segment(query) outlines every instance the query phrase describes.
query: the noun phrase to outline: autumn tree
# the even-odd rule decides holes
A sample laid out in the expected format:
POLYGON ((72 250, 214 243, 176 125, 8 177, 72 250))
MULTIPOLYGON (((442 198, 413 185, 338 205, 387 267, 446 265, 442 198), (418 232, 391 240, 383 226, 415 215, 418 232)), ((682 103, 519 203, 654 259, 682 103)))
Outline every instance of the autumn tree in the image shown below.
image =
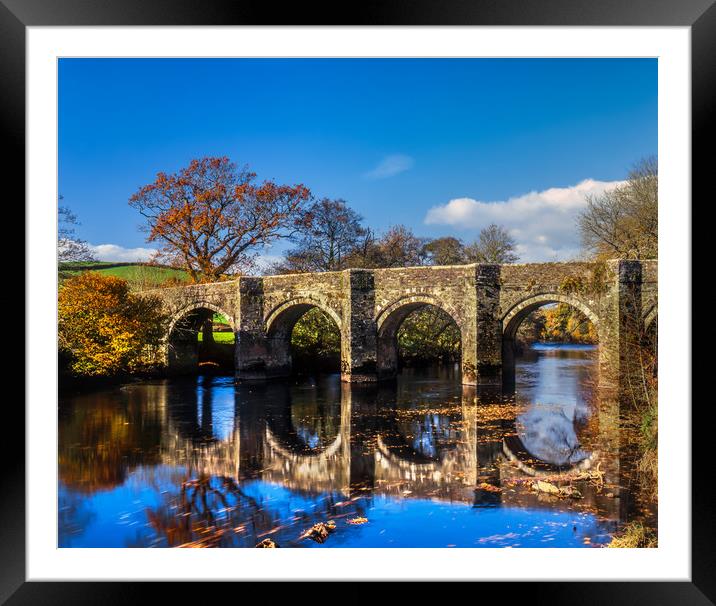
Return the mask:
POLYGON ((165 319, 161 311, 161 301, 155 297, 144 297, 131 293, 126 281, 116 277, 103 275, 96 272, 84 272, 69 279, 60 287, 58 305, 58 344, 60 352, 68 361, 70 370, 76 375, 85 376, 113 375, 146 369, 156 360, 156 353, 163 336, 165 319))
POLYGON ((472 263, 492 263, 499 264, 516 262, 519 258, 516 252, 516 242, 506 229, 493 223, 481 230, 478 239, 473 243, 465 247, 465 251, 468 261, 472 263))
POLYGON ((424 248, 428 262, 433 265, 456 265, 466 263, 466 255, 464 245, 460 239, 453 237, 441 237, 428 241, 424 246, 424 248))
POLYGON ((424 264, 428 257, 424 247, 426 241, 418 237, 408 228, 402 225, 392 226, 382 237, 377 237, 374 231, 370 229, 364 230, 352 251, 344 260, 344 268, 375 268, 406 267, 424 264))
POLYGON ((390 228, 378 243, 381 267, 405 267, 423 265, 426 259, 426 255, 424 247, 426 241, 418 237, 408 228, 403 225, 398 225, 390 228))
POLYGON ((598 338, 595 327, 589 319, 577 309, 565 303, 559 303, 552 306, 547 306, 539 311, 544 319, 539 337, 540 341, 586 343, 594 344, 598 342, 598 338))
POLYGON ((382 259, 378 238, 373 228, 367 227, 358 239, 352 251, 345 257, 343 265, 345 269, 356 268, 376 268, 381 267, 382 259))
POLYGON ((275 273, 326 271, 336 271, 344 268, 346 259, 355 252, 367 232, 361 225, 362 217, 347 205, 342 199, 333 200, 325 198, 313 203, 306 211, 307 220, 297 227, 295 238, 297 246, 288 252, 285 259, 274 268, 275 273))
POLYGON ((306 203, 310 198, 310 191, 303 185, 280 185, 270 181, 256 183, 256 174, 245 168, 239 168, 227 158, 208 157, 191 161, 189 165, 174 174, 159 173, 154 182, 139 189, 128 202, 146 218, 149 242, 159 242, 162 246, 159 257, 175 266, 184 268, 194 281, 217 281, 227 274, 237 273, 251 266, 259 248, 294 234, 298 228, 304 226, 308 218, 304 211, 306 203))
POLYGON ((658 257, 658 165, 656 157, 649 157, 640 161, 633 167, 624 183, 598 196, 587 196, 587 206, 578 217, 578 225, 585 250, 598 258, 650 259, 658 257))
POLYGON ((75 214, 68 207, 62 206, 58 206, 58 262, 94 261, 91 250, 86 242, 78 237, 76 233, 76 229, 80 224, 75 214))

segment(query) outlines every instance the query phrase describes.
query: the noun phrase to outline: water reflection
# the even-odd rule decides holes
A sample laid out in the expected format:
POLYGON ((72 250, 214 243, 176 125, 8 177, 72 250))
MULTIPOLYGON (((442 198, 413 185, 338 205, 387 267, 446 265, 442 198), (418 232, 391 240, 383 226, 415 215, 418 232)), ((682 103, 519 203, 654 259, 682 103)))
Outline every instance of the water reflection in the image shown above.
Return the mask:
POLYGON ((282 547, 315 547, 319 544, 298 537, 314 523, 332 519, 338 526, 324 546, 579 546, 604 542, 625 514, 620 489, 619 443, 593 396, 594 351, 581 348, 537 348, 517 364, 515 394, 486 393, 461 385, 454 368, 405 372, 393 383, 357 386, 341 384, 337 376, 280 383, 235 386, 231 377, 174 379, 70 398, 61 402, 60 427, 59 546, 147 546, 250 547, 269 536, 282 547), (582 499, 563 499, 530 490, 530 479, 538 473, 597 467, 606 472, 601 487, 587 481, 580 485, 582 499), (355 517, 368 517, 366 525, 348 524, 355 517))
POLYGON ((571 467, 589 459, 590 453, 582 448, 577 434, 589 418, 593 406, 592 395, 595 382, 596 350, 593 346, 571 345, 536 344, 526 355, 516 371, 516 379, 519 386, 518 402, 525 404, 526 410, 518 415, 516 420, 517 432, 522 447, 539 462, 558 467, 571 467))

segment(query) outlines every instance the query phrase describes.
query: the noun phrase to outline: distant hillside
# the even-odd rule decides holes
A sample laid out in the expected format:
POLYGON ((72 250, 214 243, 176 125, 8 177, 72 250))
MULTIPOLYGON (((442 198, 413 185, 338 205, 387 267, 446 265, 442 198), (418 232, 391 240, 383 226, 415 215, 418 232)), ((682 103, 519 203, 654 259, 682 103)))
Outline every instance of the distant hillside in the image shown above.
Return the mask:
POLYGON ((102 274, 111 275, 127 280, 132 289, 145 289, 165 285, 169 281, 190 282, 189 274, 184 270, 172 268, 167 266, 138 263, 92 262, 69 262, 60 264, 59 269, 60 280, 66 279, 84 271, 95 271, 102 274))

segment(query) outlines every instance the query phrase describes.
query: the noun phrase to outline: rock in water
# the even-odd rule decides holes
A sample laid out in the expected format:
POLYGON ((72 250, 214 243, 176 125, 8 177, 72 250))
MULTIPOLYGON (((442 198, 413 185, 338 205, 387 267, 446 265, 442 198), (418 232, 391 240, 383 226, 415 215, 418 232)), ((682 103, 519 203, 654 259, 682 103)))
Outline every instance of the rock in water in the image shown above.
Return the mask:
POLYGON ((259 548, 277 548, 278 546, 274 541, 269 538, 266 538, 260 542, 254 547, 259 548))
POLYGON ((552 483, 540 480, 536 480, 532 485, 533 490, 563 498, 568 498, 581 499, 582 496, 578 489, 572 486, 559 487, 552 483))
POLYGON ((330 534, 335 530, 336 526, 334 521, 331 520, 327 522, 321 522, 316 524, 300 536, 299 539, 309 538, 319 543, 324 543, 330 534))
POLYGON ((560 495, 560 489, 555 485, 551 483, 542 480, 538 480, 532 484, 533 489, 539 492, 543 492, 549 494, 560 495))

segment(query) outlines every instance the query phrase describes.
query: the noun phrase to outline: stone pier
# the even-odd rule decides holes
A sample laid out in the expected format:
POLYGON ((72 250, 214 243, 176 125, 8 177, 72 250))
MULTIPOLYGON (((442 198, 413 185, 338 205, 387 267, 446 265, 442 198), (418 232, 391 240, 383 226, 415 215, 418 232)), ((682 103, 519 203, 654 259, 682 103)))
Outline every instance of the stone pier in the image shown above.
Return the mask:
POLYGON ((317 306, 333 320, 341 334, 341 378, 347 382, 370 382, 395 377, 398 367, 397 333, 405 317, 428 304, 440 308, 453 319, 461 334, 462 356, 462 382, 467 385, 493 385, 509 378, 514 366, 514 343, 519 325, 531 311, 549 303, 566 303, 581 311, 595 325, 600 341, 600 374, 602 383, 625 393, 634 389, 633 348, 656 323, 658 312, 657 261, 633 261, 615 260, 599 264, 591 263, 481 264, 380 269, 355 269, 333 272, 256 277, 247 276, 223 282, 147 291, 161 297, 171 320, 165 342, 165 362, 172 369, 188 369, 196 364, 197 332, 209 313, 220 312, 227 318, 236 335, 235 368, 237 381, 255 381, 288 376, 291 371, 290 337, 295 324, 304 313, 317 306))

